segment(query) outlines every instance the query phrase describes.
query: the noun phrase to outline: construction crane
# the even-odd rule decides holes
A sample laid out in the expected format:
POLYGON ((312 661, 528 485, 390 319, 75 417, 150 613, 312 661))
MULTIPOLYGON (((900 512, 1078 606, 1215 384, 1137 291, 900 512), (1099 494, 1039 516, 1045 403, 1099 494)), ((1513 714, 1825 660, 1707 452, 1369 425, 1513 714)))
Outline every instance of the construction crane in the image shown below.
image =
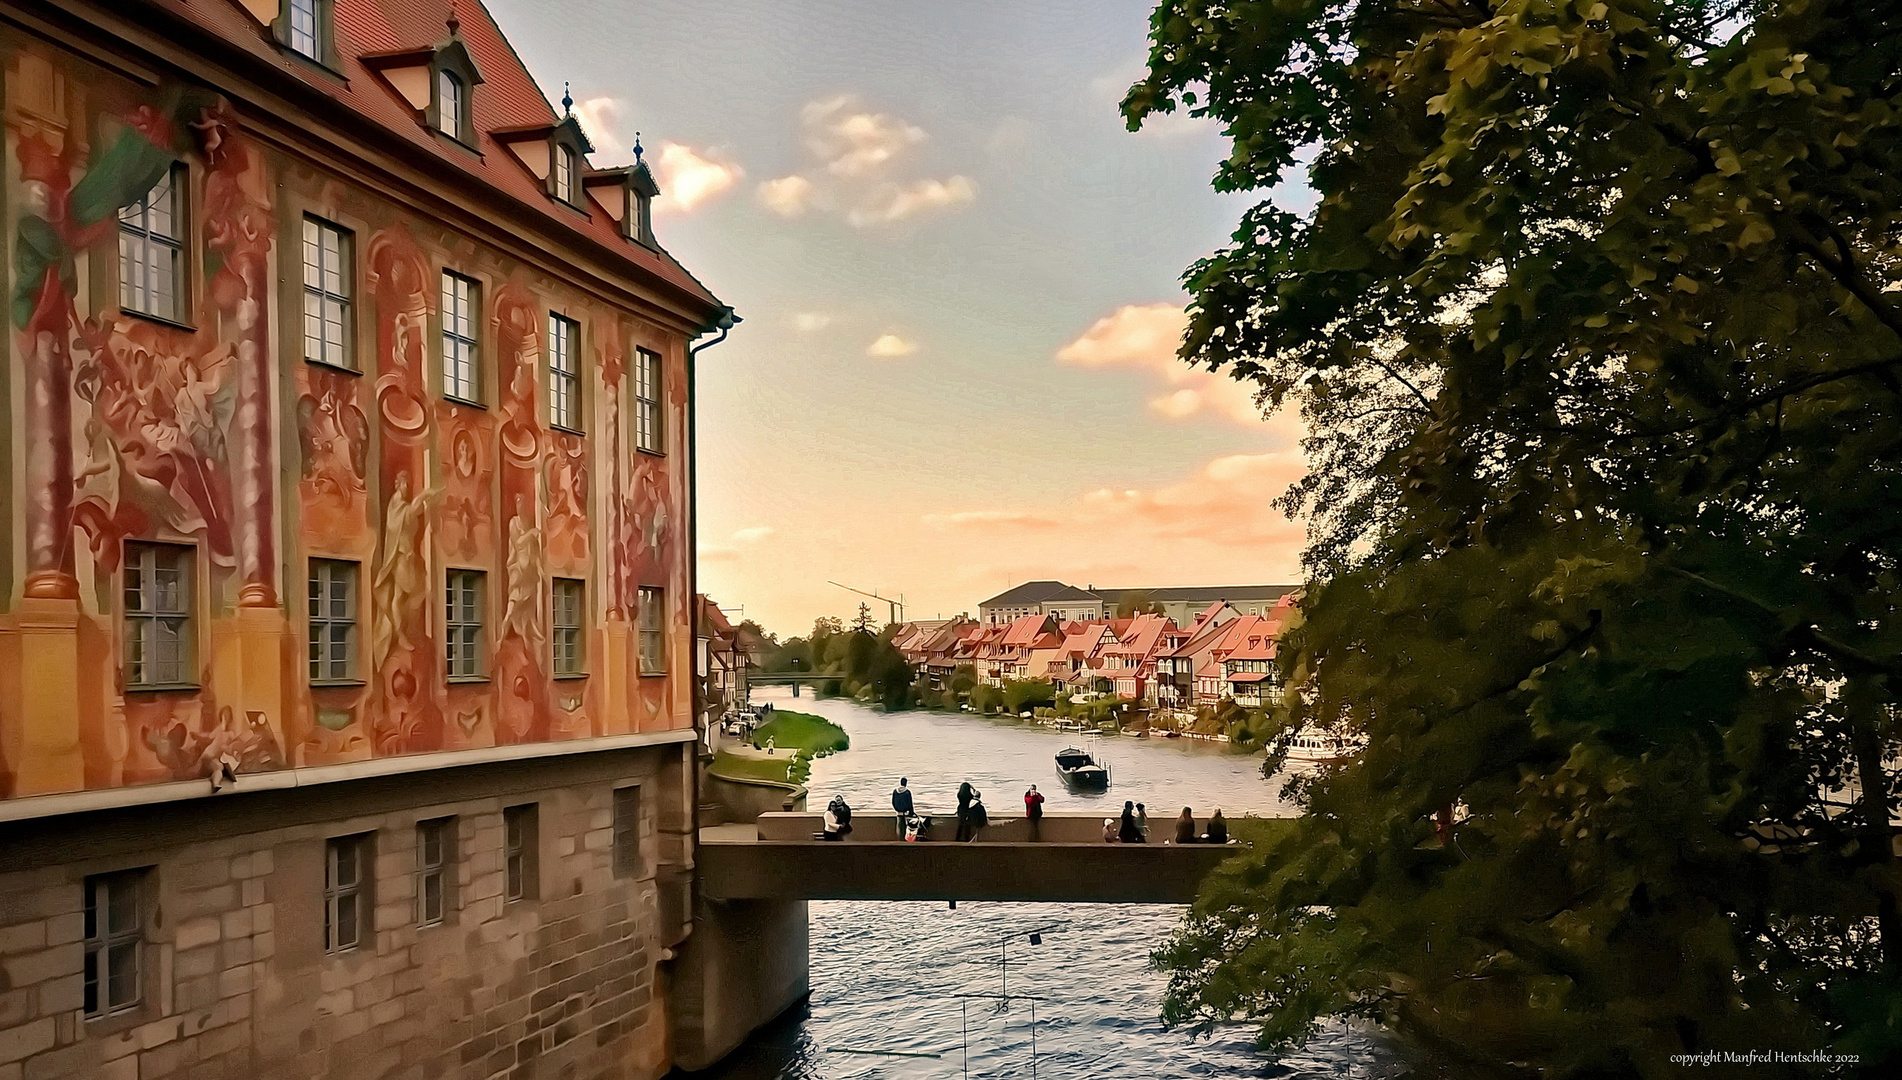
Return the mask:
POLYGON ((829 580, 828 584, 887 603, 890 610, 889 622, 895 624, 901 622, 903 610, 902 593, 900 598, 894 599, 882 596, 875 591, 869 592, 829 580))

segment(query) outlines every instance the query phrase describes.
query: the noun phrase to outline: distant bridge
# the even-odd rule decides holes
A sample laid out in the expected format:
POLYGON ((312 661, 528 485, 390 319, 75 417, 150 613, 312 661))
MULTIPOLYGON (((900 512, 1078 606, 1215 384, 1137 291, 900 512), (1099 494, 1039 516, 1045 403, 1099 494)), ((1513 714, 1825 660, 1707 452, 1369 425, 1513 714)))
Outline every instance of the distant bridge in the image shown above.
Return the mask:
POLYGON ((821 682, 843 680, 844 675, 802 671, 785 671, 783 672, 749 672, 747 676, 748 686, 771 685, 790 685, 793 690, 793 696, 798 697, 800 684, 811 685, 821 682))
POLYGON ((1153 819, 1151 844, 1115 844, 1102 841, 1103 813, 1049 813, 1040 822, 1040 840, 1030 840, 1028 822, 1020 817, 991 819, 976 842, 957 843, 955 817, 933 816, 930 842, 900 842, 892 813, 861 810, 853 816, 854 832, 844 841, 815 840, 823 819, 815 813, 767 813, 753 823, 702 828, 695 870, 708 897, 724 900, 934 900, 1055 901, 1119 903, 1189 903, 1206 874, 1224 860, 1247 849, 1242 845, 1178 845, 1164 843, 1174 819, 1153 819))

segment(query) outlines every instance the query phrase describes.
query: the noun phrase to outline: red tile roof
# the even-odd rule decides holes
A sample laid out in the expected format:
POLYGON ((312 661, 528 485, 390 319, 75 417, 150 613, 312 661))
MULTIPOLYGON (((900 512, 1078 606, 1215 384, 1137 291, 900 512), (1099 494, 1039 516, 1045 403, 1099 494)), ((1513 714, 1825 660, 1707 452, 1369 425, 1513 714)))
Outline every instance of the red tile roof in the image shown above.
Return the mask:
POLYGON ((450 141, 419 121, 415 110, 362 62, 362 55, 431 48, 449 39, 446 21, 452 6, 445 0, 334 0, 334 15, 341 79, 279 46, 236 0, 198 0, 182 4, 164 4, 163 8, 244 49, 431 154, 446 166, 483 182, 542 214, 547 232, 590 240, 710 306, 720 302, 665 251, 653 251, 621 236, 617 222, 592 200, 585 215, 554 201, 537 178, 489 133, 498 128, 554 125, 560 118, 480 0, 453 0, 460 36, 484 79, 471 93, 478 154, 450 141))

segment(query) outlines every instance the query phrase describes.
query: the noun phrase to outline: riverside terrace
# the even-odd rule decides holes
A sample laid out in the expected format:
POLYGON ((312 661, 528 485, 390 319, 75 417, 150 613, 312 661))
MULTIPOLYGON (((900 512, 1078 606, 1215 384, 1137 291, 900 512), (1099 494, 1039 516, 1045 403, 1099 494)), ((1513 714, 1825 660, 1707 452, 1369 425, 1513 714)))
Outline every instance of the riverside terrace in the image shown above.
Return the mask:
POLYGON ((994 817, 973 843, 955 842, 955 817, 933 816, 930 842, 902 843, 892 815, 864 811, 854 816, 854 831, 842 842, 815 840, 823 820, 819 813, 762 813, 755 823, 702 827, 696 868, 705 894, 722 900, 784 899, 1060 901, 1123 903, 1188 903, 1205 874, 1244 845, 1115 844, 1102 842, 1103 813, 1051 813, 1042 818, 1039 841, 1030 839, 1029 822, 1021 817, 994 817))

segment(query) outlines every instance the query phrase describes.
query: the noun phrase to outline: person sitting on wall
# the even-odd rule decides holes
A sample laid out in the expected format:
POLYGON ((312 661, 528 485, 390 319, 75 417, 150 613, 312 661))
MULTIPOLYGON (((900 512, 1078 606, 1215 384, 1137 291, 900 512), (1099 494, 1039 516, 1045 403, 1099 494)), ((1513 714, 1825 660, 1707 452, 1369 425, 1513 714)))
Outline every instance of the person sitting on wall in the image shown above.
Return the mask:
POLYGON ((1025 810, 1029 839, 1033 842, 1040 841, 1040 826, 1045 799, 1033 783, 1024 794, 1025 810))
POLYGON ((1221 811, 1218 809, 1213 812, 1208 822, 1208 830, 1202 842, 1212 844, 1225 844, 1229 841, 1227 826, 1221 811))
POLYGON ((1193 844, 1197 842, 1196 824, 1191 807, 1185 806, 1176 823, 1174 842, 1178 844, 1193 844))
POLYGON ((1117 843, 1119 838, 1116 818, 1105 817, 1103 824, 1103 841, 1107 843, 1117 843))

